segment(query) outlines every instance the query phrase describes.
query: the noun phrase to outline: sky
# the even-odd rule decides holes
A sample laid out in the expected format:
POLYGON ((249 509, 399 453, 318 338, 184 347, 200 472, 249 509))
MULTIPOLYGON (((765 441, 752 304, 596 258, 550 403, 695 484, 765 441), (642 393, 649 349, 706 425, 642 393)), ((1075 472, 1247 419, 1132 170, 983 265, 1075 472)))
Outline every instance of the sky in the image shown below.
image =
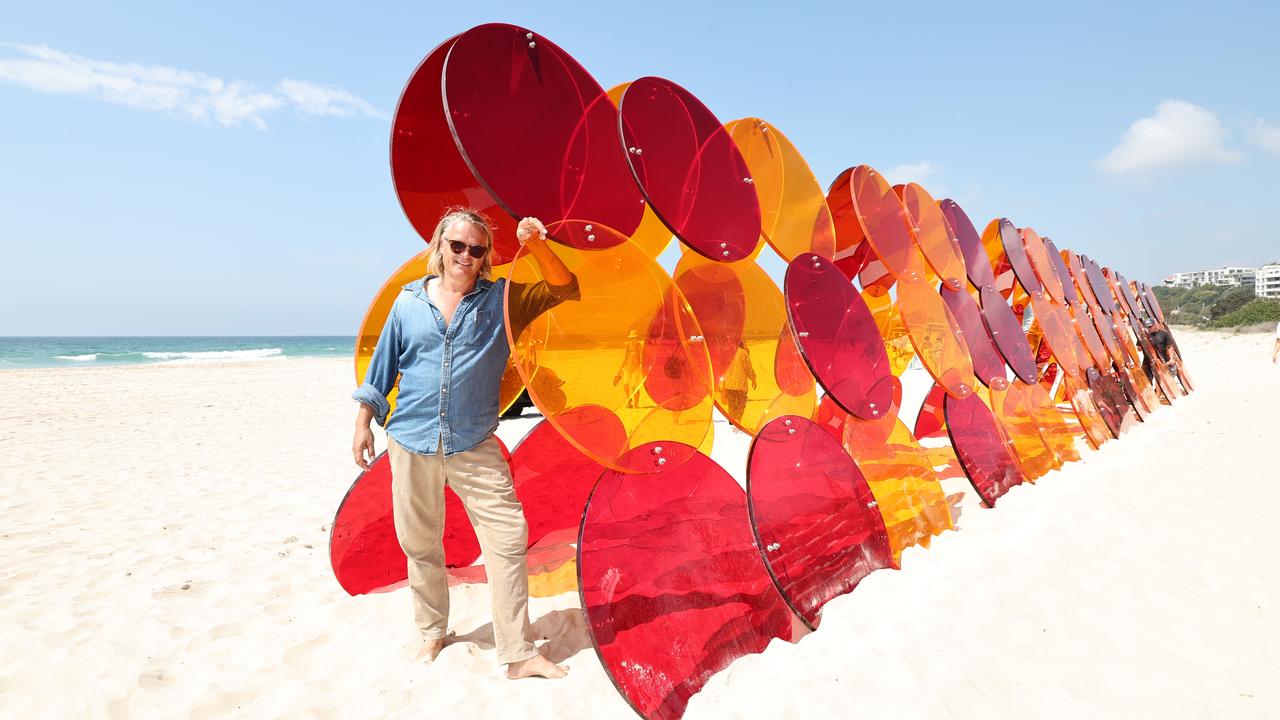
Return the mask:
POLYGON ((0 2, 0 335, 354 335, 376 290, 400 264, 424 247, 396 201, 388 164, 389 127, 401 90, 419 61, 444 39, 480 23, 509 22, 543 34, 575 57, 605 88, 646 75, 666 77, 688 88, 724 121, 755 115, 782 130, 801 151, 824 187, 845 168, 864 163, 960 202, 978 226, 1002 216, 1153 285, 1173 272, 1280 260, 1276 194, 1280 189, 1280 3, 965 3, 410 3, 340 4, 289 2, 19 4, 0 2))

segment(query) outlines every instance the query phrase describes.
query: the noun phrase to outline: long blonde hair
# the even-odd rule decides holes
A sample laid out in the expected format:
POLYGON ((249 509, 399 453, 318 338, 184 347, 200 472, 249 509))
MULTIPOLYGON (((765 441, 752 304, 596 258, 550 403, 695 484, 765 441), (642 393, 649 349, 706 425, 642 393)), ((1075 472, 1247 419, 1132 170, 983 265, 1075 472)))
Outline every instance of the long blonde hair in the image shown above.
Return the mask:
POLYGON ((478 278, 489 280, 492 269, 493 245, 494 241, 493 233, 487 218, 474 209, 459 207, 452 207, 447 209, 434 230, 428 245, 429 254, 427 264, 428 275, 442 276, 444 272, 443 245, 443 235, 447 228, 457 221, 469 222, 479 228, 486 239, 489 250, 481 260, 478 278))

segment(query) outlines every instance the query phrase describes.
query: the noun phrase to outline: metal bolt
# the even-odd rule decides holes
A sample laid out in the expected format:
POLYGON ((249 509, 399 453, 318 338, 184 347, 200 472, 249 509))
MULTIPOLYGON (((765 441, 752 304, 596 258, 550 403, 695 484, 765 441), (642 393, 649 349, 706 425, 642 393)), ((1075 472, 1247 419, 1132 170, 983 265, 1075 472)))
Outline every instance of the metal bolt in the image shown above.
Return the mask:
POLYGON ((719 245, 722 249, 727 247, 727 243, 725 242, 721 242, 719 245))
POLYGON ((730 251, 726 250, 721 254, 723 255, 721 256, 728 257, 731 255, 730 251))
POLYGON ((642 148, 636 148, 636 150, 635 151, 637 155, 642 154, 642 148))
POLYGON ((529 42, 528 45, 529 48, 535 48, 536 44, 535 42, 529 42))
POLYGON ((593 234, 587 236, 588 243, 589 242, 594 242, 596 238, 597 237, 593 234))
POLYGON ((667 461, 666 458, 658 458, 657 460, 657 464, 661 466, 661 465, 665 465, 667 461))
POLYGON ((526 34, 526 39, 532 40, 534 36, 532 32, 530 32, 526 34))
POLYGON ((789 418, 784 420, 784 425, 787 426, 791 426, 794 422, 789 418))
POLYGON ((631 154, 635 154, 636 152, 636 148, 632 146, 628 148, 628 152, 631 154))
POLYGON ((798 331, 798 336, 802 338, 806 338, 810 335, 808 331, 800 331, 799 333, 798 331))
POLYGON ((589 232, 593 230, 593 225, 589 224, 587 224, 584 229, 589 232))
POLYGON ((661 446, 655 446, 652 451, 653 454, 660 454, 664 451, 663 450, 661 446))
POLYGON ((795 433, 795 429, 793 428, 789 428, 787 431, 789 435, 794 435, 795 433))

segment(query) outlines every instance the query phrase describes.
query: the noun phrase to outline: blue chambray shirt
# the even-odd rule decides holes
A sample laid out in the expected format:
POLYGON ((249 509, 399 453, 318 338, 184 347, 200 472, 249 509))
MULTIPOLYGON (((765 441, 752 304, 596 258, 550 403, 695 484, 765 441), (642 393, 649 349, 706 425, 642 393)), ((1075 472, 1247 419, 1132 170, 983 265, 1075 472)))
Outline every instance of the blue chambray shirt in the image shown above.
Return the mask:
MULTIPOLYGON (((477 280, 476 287, 461 300, 449 325, 428 297, 424 279, 407 284, 394 302, 361 385, 351 397, 375 410, 375 419, 402 448, 431 456, 442 444, 445 456, 471 449, 487 438, 497 427, 500 383, 510 352, 505 333, 504 294, 506 280, 477 280), (388 423, 388 394, 400 379, 396 408, 388 423)), ((512 319, 518 333, 529 321, 563 301, 578 298, 577 278, 567 286, 555 287, 542 282, 531 285, 512 283, 512 319)))

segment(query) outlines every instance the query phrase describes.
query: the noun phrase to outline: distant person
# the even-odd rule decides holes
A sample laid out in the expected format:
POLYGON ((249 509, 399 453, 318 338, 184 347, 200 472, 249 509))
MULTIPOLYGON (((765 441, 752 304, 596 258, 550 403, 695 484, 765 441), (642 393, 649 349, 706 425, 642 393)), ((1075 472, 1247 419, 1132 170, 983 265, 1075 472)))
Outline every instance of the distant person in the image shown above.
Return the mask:
POLYGON ((757 377, 753 369, 748 348, 743 340, 739 339, 730 361, 721 379, 721 390, 726 406, 725 410, 728 417, 736 423, 741 423, 748 398, 748 382, 753 390, 758 386, 757 377))
POLYGON ((1280 357, 1280 323, 1277 323, 1275 338, 1273 345, 1273 351, 1272 360, 1273 364, 1277 364, 1277 358, 1280 357))
POLYGON ((618 371, 613 379, 613 385, 622 384, 627 408, 638 408, 640 403, 639 390, 644 381, 644 370, 643 365, 645 344, 644 340, 635 329, 630 329, 624 345, 623 359, 618 371))
MULTIPOLYGON (((497 426, 500 381, 509 356, 504 314, 505 279, 490 281, 493 235, 485 219, 472 210, 451 210, 442 217, 431 236, 426 278, 405 286, 390 311, 363 382, 352 397, 360 403, 352 448, 356 464, 366 470, 375 456, 370 420, 386 424, 392 480, 392 507, 397 538, 408 559, 408 574, 416 621, 423 643, 417 659, 433 661, 446 644, 449 620, 449 599, 443 543, 445 485, 453 488, 463 502, 481 546, 491 592, 494 635, 498 659, 512 679, 534 676, 560 678, 567 671, 540 655, 530 639, 526 550, 528 529, 522 506, 514 491, 509 466, 493 433, 497 426), (388 396, 400 378, 396 409, 388 422, 388 396)), ((548 247, 542 222, 527 217, 519 222, 516 238, 534 258, 545 281, 532 284, 510 283, 510 317, 514 337, 533 319, 565 300, 578 299, 577 279, 548 247)))
MULTIPOLYGON (((1154 329, 1156 324, 1155 320, 1151 318, 1145 318, 1142 325, 1147 329, 1149 343, 1159 357, 1162 362, 1169 362, 1169 350, 1172 346, 1172 338, 1166 330, 1160 329, 1154 329)), ((1144 346, 1143 370, 1149 380, 1154 380, 1154 371, 1151 358, 1144 346)))

